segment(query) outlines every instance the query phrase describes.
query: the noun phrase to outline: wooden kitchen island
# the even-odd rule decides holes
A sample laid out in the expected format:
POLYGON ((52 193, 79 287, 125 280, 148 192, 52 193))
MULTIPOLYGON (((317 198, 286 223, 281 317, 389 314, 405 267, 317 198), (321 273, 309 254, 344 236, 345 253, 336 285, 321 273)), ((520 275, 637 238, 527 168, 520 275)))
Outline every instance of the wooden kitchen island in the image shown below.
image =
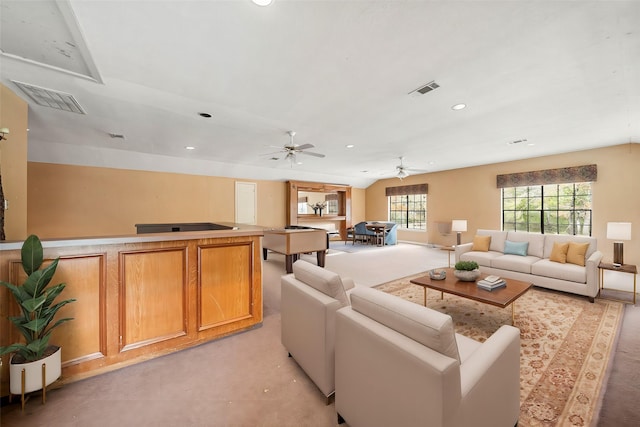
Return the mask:
MULTIPOLYGON (((60 310, 57 318, 70 317, 75 319, 54 330, 50 343, 62 346, 63 377, 65 381, 86 377, 190 347, 257 326, 262 323, 262 273, 260 256, 262 227, 231 224, 234 229, 148 234, 132 236, 57 240, 43 240, 45 260, 61 258, 52 283, 66 282, 67 286, 59 298, 78 300, 60 310)), ((20 262, 21 242, 0 243, 0 280, 21 285, 25 278, 20 262)), ((6 317, 16 314, 18 309, 8 289, 0 287, 0 346, 19 340, 19 334, 6 317)), ((2 356, 1 395, 8 396, 9 356, 2 356)))

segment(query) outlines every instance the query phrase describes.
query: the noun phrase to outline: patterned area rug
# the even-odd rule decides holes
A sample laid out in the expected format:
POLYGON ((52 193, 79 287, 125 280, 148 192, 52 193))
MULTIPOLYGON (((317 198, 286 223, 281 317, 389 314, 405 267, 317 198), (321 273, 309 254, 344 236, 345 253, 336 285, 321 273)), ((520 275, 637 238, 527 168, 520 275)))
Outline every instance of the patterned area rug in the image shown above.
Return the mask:
MULTIPOLYGON (((537 288, 533 288, 515 302, 515 326, 521 330, 521 363, 520 394, 521 410, 518 426, 589 426, 597 417, 602 388, 623 314, 623 303, 596 299, 596 303, 589 303, 586 298, 537 288)), ((511 307, 502 309, 445 293, 442 300, 440 292, 428 290, 427 307, 452 315, 456 332, 479 341, 484 341, 503 324, 511 324, 511 307)), ((377 286, 376 288, 422 305, 424 296, 423 287, 410 284, 409 279, 425 275, 423 273, 377 286)))

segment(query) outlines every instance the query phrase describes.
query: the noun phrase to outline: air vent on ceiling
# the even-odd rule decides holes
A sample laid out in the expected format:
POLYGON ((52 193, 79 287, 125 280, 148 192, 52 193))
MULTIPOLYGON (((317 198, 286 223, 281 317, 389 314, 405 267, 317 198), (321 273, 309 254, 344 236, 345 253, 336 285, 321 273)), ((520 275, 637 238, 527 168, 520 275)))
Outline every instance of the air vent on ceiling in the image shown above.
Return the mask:
POLYGON ((109 136, 113 139, 122 139, 124 140, 125 138, 123 134, 121 134, 109 133, 109 136))
POLYGON ((75 98, 70 94, 25 83, 13 80, 12 80, 17 86, 37 104, 43 106, 80 114, 87 114, 75 98))
POLYGON ((425 85, 414 90, 415 91, 410 92, 410 94, 416 93, 425 94, 436 89, 440 87, 435 81, 431 81, 425 85))

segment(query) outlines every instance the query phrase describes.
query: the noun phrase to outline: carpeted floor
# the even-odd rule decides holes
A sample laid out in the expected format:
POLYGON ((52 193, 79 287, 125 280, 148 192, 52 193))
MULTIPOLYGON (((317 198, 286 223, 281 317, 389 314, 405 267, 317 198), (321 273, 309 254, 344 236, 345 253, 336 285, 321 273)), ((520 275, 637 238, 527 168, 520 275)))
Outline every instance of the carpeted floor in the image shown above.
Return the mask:
POLYGON ((350 241, 345 242, 345 241, 336 240, 332 240, 329 244, 330 249, 348 253, 355 253, 367 251, 378 250, 385 247, 380 247, 373 244, 369 244, 359 243, 354 244, 350 241))
MULTIPOLYGON (((602 390, 617 334, 623 315, 623 306, 618 302, 599 300, 592 304, 584 298, 537 288, 533 288, 515 302, 515 326, 521 330, 521 411, 519 426, 588 426, 596 418, 602 390)), ((442 298, 440 292, 429 290, 427 303, 428 307, 451 315, 457 332, 483 342, 503 324, 511 323, 511 308, 502 309, 445 293, 442 298)), ((422 305, 424 292, 422 287, 410 284, 409 277, 379 286, 378 289, 415 302, 422 305)))

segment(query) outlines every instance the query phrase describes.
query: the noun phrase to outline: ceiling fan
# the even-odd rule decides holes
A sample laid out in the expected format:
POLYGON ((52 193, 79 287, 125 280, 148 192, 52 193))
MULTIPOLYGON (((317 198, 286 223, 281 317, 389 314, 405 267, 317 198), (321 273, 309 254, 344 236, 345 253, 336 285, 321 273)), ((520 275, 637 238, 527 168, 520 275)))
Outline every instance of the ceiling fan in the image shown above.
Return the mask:
MULTIPOLYGON (((303 154, 312 156, 320 158, 324 158, 326 156, 324 154, 308 151, 305 150, 316 147, 312 144, 306 144, 298 145, 293 142, 293 138, 297 133, 294 131, 288 131, 290 138, 290 142, 282 147, 271 146, 277 148, 281 148, 281 150, 274 153, 269 153, 269 155, 280 153, 285 153, 284 158, 290 161, 292 166, 296 161, 296 154, 303 154)), ((279 159, 274 157, 275 160, 279 159)))
POLYGON ((408 172, 427 172, 424 170, 409 168, 405 166, 404 167, 403 161, 404 157, 400 155, 399 159, 400 161, 400 165, 396 166, 396 177, 400 179, 401 180, 409 176, 411 174, 408 172))

